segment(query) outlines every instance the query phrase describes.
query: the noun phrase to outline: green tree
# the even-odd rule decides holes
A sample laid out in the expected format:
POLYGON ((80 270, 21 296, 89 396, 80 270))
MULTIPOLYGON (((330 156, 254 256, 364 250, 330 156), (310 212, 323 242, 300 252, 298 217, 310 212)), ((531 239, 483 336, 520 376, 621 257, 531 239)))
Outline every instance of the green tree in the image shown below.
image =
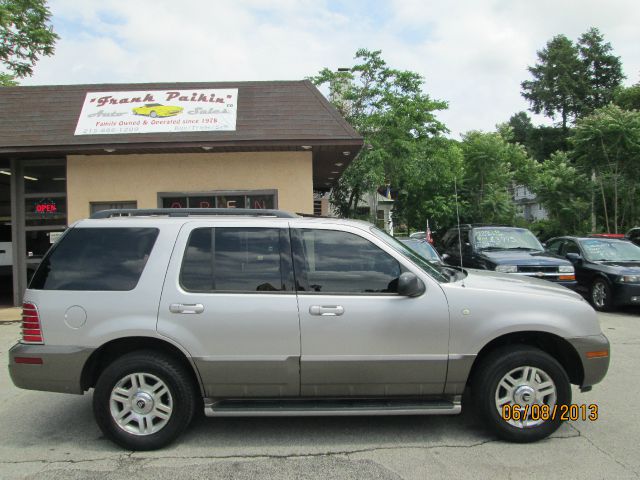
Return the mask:
POLYGON ((614 98, 614 103, 626 110, 640 110, 640 82, 634 85, 626 88, 622 87, 619 88, 614 98))
POLYGON ((435 112, 447 108, 446 102, 433 100, 422 91, 424 80, 418 73, 390 68, 382 58, 381 52, 359 49, 355 54, 356 65, 336 72, 326 68, 310 79, 315 85, 328 87, 330 100, 345 118, 363 137, 367 146, 346 170, 336 186, 332 191, 331 201, 342 216, 352 216, 359 200, 364 194, 373 192, 382 185, 390 184, 396 189, 401 178, 406 178, 404 171, 408 163, 420 153, 419 144, 426 139, 440 136, 447 128, 435 118, 435 112))
POLYGON ((534 128, 530 117, 525 111, 521 111, 513 115, 512 115, 507 123, 512 130, 513 135, 511 139, 513 143, 518 143, 525 146, 525 147, 529 145, 531 139, 531 135, 534 128))
POLYGON ((638 191, 637 186, 640 179, 640 165, 638 161, 640 154, 640 112, 623 110, 616 105, 611 104, 596 111, 591 115, 580 120, 577 124, 571 140, 574 146, 573 157, 587 172, 593 172, 593 177, 601 198, 601 216, 607 231, 620 231, 636 222, 638 218, 638 191))
POLYGON ((523 145, 509 143, 505 138, 509 132, 502 132, 488 133, 473 131, 464 135, 461 145, 463 156, 464 176, 461 195, 467 206, 463 214, 465 221, 474 222, 497 223, 512 223, 515 216, 515 207, 512 200, 511 192, 515 184, 529 185, 536 168, 535 163, 527 154, 523 145))
POLYGON ((35 64, 41 56, 49 56, 53 54, 55 41, 60 37, 53 31, 50 21, 51 14, 45 0, 0 0, 0 62, 7 71, 0 73, 0 85, 4 86, 15 85, 17 79, 32 75, 35 64))
POLYGON ((463 176, 463 157, 459 142, 441 137, 420 142, 417 146, 415 154, 405 165, 396 202, 394 206, 394 214, 398 223, 405 223, 409 229, 424 230, 428 220, 431 229, 441 231, 456 223, 456 204, 454 184, 456 180, 460 182, 463 176))
POLYGON ((577 44, 581 61, 583 65, 586 87, 582 101, 582 109, 585 114, 605 106, 613 100, 615 93, 624 78, 620 57, 613 55, 611 44, 604 41, 604 37, 597 28, 593 27, 580 37, 577 44))
POLYGON ((573 120, 579 115, 586 86, 583 73, 584 69, 583 64, 580 60, 577 47, 565 35, 558 35, 549 41, 544 49, 537 52, 538 62, 532 67, 527 67, 534 79, 521 82, 522 96, 530 102, 532 111, 554 118, 559 114, 563 131, 567 131, 569 122, 573 120))
POLYGON ((570 233, 583 233, 589 230, 589 213, 591 205, 591 187, 589 179, 573 165, 566 152, 556 152, 538 166, 536 175, 532 176, 533 180, 530 187, 546 210, 549 216, 546 227, 545 236, 552 236, 570 233))

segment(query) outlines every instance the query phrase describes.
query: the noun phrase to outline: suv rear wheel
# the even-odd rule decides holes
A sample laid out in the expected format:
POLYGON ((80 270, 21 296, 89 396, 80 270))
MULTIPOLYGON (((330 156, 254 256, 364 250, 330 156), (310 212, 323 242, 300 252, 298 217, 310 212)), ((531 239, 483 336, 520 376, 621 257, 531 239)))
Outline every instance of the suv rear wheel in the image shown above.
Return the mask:
POLYGON ((507 441, 523 443, 536 441, 546 437, 555 431, 561 424, 560 415, 560 405, 568 405, 571 400, 571 388, 569 378, 561 365, 550 355, 538 349, 524 345, 501 348, 492 353, 479 365, 473 387, 475 404, 488 427, 499 437, 507 441))
POLYGON ((182 366, 170 357, 153 351, 141 351, 124 355, 109 365, 102 373, 97 382, 93 398, 94 415, 99 426, 106 437, 123 447, 132 450, 151 450, 163 447, 179 436, 189 424, 193 416, 196 403, 196 392, 188 374, 182 366))

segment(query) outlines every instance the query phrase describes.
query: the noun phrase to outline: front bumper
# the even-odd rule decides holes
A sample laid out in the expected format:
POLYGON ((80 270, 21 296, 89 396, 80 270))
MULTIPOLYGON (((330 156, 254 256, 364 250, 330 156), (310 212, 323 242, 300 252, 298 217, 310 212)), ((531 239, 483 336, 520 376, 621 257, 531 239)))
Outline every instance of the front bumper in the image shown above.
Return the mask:
POLYGON ((87 360, 93 351, 92 349, 70 346, 33 345, 18 343, 9 350, 9 373, 15 386, 25 389, 67 393, 82 394, 81 379, 82 371, 87 360), (42 364, 34 364, 16 363, 16 357, 29 358, 38 358, 42 360, 42 364))
POLYGON ((567 339, 577 352, 583 367, 584 376, 580 387, 584 389, 600 382, 605 376, 608 370, 610 361, 610 345, 608 339, 604 334, 571 338, 567 339), (587 356, 588 352, 604 352, 608 352, 606 356, 599 356, 591 357, 587 356))
POLYGON ((614 296, 613 300, 614 304, 618 306, 631 305, 640 305, 640 284, 620 283, 614 283, 614 296))

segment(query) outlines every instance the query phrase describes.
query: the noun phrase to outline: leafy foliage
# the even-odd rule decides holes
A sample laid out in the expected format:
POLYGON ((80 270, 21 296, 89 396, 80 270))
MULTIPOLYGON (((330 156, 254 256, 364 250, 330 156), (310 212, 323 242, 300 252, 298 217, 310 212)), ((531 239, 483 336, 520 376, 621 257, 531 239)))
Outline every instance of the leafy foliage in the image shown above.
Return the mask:
POLYGON ((53 54, 55 41, 59 38, 50 25, 51 14, 44 0, 0 0, 0 61, 9 73, 0 73, 0 85, 4 86, 15 85, 17 79, 32 75, 34 65, 41 56, 49 56, 53 54))
POLYGON ((620 232, 637 222, 639 213, 637 184, 640 179, 640 164, 637 160, 640 156, 640 111, 626 111, 615 105, 611 104, 596 111, 591 115, 579 121, 571 139, 573 146, 572 154, 576 161, 584 170, 593 172, 595 184, 601 198, 600 213, 607 231, 620 232))
POLYGON ((583 66, 586 87, 582 101, 582 110, 586 113, 605 106, 613 100, 616 90, 624 78, 620 58, 612 54, 612 48, 609 42, 604 43, 604 38, 597 28, 592 28, 578 39, 578 48, 583 66))
POLYGON ((318 86, 328 86, 330 100, 345 118, 364 138, 366 147, 346 170, 337 185, 332 191, 332 202, 342 216, 351 216, 363 194, 375 191, 379 187, 386 184, 398 186, 401 178, 406 178, 406 170, 415 158, 425 152, 422 143, 445 132, 445 126, 435 118, 435 112, 447 108, 446 102, 433 100, 422 91, 424 80, 418 73, 390 68, 382 58, 381 52, 359 49, 355 56, 357 63, 351 67, 337 72, 324 68, 317 76, 311 77, 311 81, 318 86))
POLYGON ((461 145, 464 159, 464 178, 462 192, 462 197, 466 203, 463 217, 465 221, 472 222, 499 223, 512 223, 515 216, 515 207, 512 200, 511 192, 515 183, 528 184, 535 170, 535 163, 527 154, 525 149, 522 145, 509 143, 505 136, 509 134, 508 130, 502 133, 486 133, 475 131, 470 132, 463 136, 463 140, 461 145))
POLYGON ((550 236, 569 232, 576 233, 585 233, 588 229, 588 217, 591 204, 590 199, 591 186, 588 177, 574 166, 565 152, 557 152, 538 166, 536 174, 530 187, 549 214, 549 220, 545 225, 546 234, 550 236), (562 231, 558 233, 558 226, 562 231))
POLYGON ((560 114, 563 131, 567 129, 568 122, 578 116, 581 106, 581 100, 585 87, 583 75, 583 65, 578 56, 578 50, 566 36, 558 35, 549 41, 544 49, 537 52, 538 62, 535 66, 527 68, 534 78, 521 83, 522 95, 530 102, 532 111, 536 113, 542 113, 553 118, 560 114))
POLYGON ((603 36, 597 28, 592 28, 579 38, 576 46, 565 35, 558 35, 549 41, 544 49, 538 52, 538 61, 535 66, 527 68, 534 78, 521 83, 522 95, 530 102, 532 111, 554 118, 559 114, 562 131, 567 132, 569 123, 573 123, 576 119, 606 105, 612 101, 624 77, 619 57, 613 55, 610 43, 605 42, 603 36))
POLYGON ((640 82, 630 87, 625 88, 623 87, 619 88, 616 94, 614 99, 614 103, 626 110, 640 110, 640 82))

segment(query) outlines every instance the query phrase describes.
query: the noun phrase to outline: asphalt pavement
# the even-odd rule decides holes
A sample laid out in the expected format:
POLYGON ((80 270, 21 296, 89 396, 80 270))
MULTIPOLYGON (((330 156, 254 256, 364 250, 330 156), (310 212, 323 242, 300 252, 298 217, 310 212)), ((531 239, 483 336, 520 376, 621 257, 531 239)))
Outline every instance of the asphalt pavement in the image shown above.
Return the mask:
MULTIPOLYGON (((640 478, 640 410, 635 408, 635 399, 640 398, 640 311, 599 315, 603 330, 612 343, 612 361, 608 376, 589 393, 581 393, 575 388, 573 403, 598 404, 599 420, 567 422, 550 438, 533 444, 520 445, 502 442, 489 435, 469 411, 455 417, 363 417, 232 419, 201 419, 174 444, 160 451, 136 453, 121 450, 103 437, 92 417, 90 394, 79 396, 21 390, 13 387, 6 368, 0 368, 0 479, 155 479, 346 479, 399 479, 560 478, 567 479, 640 478)), ((7 352, 18 336, 19 324, 0 320, 0 353, 6 366, 7 352)))

